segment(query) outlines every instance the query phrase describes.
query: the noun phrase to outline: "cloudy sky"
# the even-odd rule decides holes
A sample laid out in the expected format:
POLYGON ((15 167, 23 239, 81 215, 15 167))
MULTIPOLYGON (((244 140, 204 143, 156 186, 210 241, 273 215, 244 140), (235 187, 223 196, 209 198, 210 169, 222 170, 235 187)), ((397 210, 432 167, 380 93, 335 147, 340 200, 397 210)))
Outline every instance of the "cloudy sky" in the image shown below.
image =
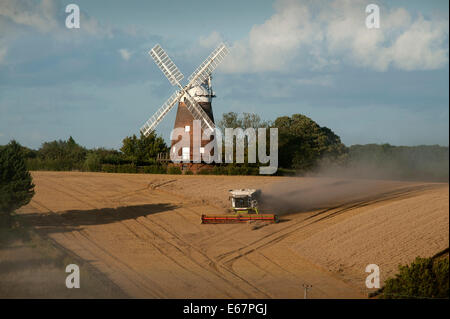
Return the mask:
MULTIPOLYGON (((279 116, 301 113, 336 132, 345 144, 388 143, 399 145, 435 144, 448 145, 449 113, 449 21, 447 0, 418 1, 410 0, 374 1, 352 0, 322 1, 213 1, 169 1, 1 0, 0 5, 0 145, 14 138, 26 146, 37 148, 45 141, 72 137, 84 146, 118 148, 124 136, 138 133, 140 126, 166 101, 174 89, 146 53, 157 43, 164 48, 187 77, 222 40, 230 46, 230 54, 214 75, 213 85, 217 95, 213 107, 216 119, 228 111, 257 113, 264 119, 273 119, 279 116), (81 9, 81 29, 67 29, 65 8, 68 3, 76 3, 81 9), (365 8, 370 2, 380 5, 380 29, 367 29, 365 8)), ((175 108, 158 127, 157 132, 167 140, 175 117, 175 108)))

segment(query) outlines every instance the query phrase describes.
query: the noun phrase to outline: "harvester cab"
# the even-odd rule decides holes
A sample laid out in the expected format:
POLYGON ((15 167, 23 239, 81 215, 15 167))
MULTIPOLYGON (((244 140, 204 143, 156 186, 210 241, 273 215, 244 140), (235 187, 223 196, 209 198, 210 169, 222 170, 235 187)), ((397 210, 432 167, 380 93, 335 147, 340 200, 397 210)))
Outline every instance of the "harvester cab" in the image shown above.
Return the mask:
POLYGON ((273 223, 278 222, 278 216, 274 214, 260 214, 258 208, 258 200, 260 199, 261 191, 256 189, 238 189, 234 190, 229 190, 229 197, 231 204, 231 214, 213 215, 202 215, 202 224, 233 223, 238 223, 256 221, 263 221, 273 223))
POLYGON ((260 190, 252 189, 239 189, 237 190, 229 190, 230 195, 229 197, 231 204, 232 210, 236 213, 252 213, 258 214, 258 200, 260 196, 260 190))

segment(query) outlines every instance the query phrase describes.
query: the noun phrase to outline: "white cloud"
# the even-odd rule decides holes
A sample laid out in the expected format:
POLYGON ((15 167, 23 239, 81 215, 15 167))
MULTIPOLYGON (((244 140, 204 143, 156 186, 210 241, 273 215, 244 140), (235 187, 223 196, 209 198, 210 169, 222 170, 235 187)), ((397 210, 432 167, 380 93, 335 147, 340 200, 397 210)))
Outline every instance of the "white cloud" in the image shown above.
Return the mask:
POLYGON ((407 70, 420 69, 437 69, 447 64, 448 60, 448 42, 446 46, 443 40, 449 36, 445 34, 445 29, 448 29, 448 23, 428 21, 420 17, 410 26, 410 28, 398 37, 392 47, 387 49, 391 56, 392 62, 399 68, 407 70))
POLYGON ((199 42, 200 46, 207 48, 215 48, 219 43, 223 42, 223 40, 221 36, 217 31, 212 31, 208 36, 204 37, 200 37, 199 42))
MULTIPOLYGON (((338 64, 344 64, 384 71, 391 67, 405 70, 436 69, 448 64, 448 20, 426 19, 421 16, 413 19, 410 13, 403 8, 389 9, 382 7, 380 13, 381 29, 368 29, 365 25, 365 8, 369 1, 361 0, 350 1, 346 0, 336 0, 332 2, 321 2, 285 0, 280 0, 275 3, 275 13, 262 24, 253 26, 246 38, 232 43, 229 57, 224 62, 220 69, 230 73, 276 71, 287 72, 301 68, 316 69, 331 67, 338 64)), ((200 44, 208 43, 221 38, 217 32, 213 32, 210 36, 200 39, 200 44)))
POLYGON ((287 79, 283 77, 268 77, 264 79, 264 86, 258 86, 258 95, 265 98, 287 98, 295 96, 298 91, 299 86, 306 86, 311 87, 315 86, 326 87, 332 87, 336 84, 334 78, 330 75, 315 75, 317 76, 305 77, 299 77, 291 78, 287 79))
POLYGON ((330 75, 319 75, 321 76, 316 76, 309 78, 299 78, 295 80, 295 83, 301 85, 321 86, 326 87, 330 87, 335 85, 334 78, 330 75))
POLYGON ((16 24, 19 25, 23 25, 35 28, 42 32, 47 32, 58 27, 58 22, 56 18, 58 5, 55 0, 43 0, 38 3, 38 2, 31 0, 2 0, 0 7, 0 17, 8 18, 16 24))
POLYGON ((118 50, 119 53, 123 60, 128 61, 131 57, 132 53, 128 50, 124 48, 118 50))
POLYGON ((65 27, 65 14, 60 2, 56 0, 0 0, 0 36, 4 35, 8 36, 24 27, 28 27, 40 33, 49 33, 59 40, 67 40, 69 31, 71 36, 71 42, 75 36, 83 36, 87 34, 93 36, 101 36, 112 37, 112 32, 110 27, 100 25, 96 19, 89 16, 81 10, 80 16, 81 27, 75 31, 69 30, 65 27))

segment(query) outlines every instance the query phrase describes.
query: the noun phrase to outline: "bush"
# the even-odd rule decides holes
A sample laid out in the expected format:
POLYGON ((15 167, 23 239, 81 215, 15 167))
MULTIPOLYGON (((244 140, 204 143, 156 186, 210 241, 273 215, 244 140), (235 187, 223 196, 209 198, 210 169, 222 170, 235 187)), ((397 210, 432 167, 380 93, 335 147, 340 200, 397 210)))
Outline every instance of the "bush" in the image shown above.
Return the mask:
POLYGON ((34 194, 34 185, 32 182, 32 178, 26 167, 21 147, 17 142, 12 141, 4 147, 0 148, 0 212, 5 213, 9 216, 13 211, 24 205, 28 204, 34 194))
POLYGON ((110 164, 102 164, 101 167, 101 171, 104 172, 111 173, 115 173, 117 172, 116 167, 116 165, 110 164))
POLYGON ((166 168, 162 166, 158 165, 152 165, 148 166, 144 166, 143 169, 143 173, 150 174, 165 174, 166 172, 166 168))
POLYGON ((25 161, 27 169, 33 171, 33 170, 37 170, 41 169, 41 163, 40 159, 36 158, 27 158, 25 161))
POLYGON ((63 171, 82 170, 84 167, 83 162, 78 163, 67 159, 52 159, 32 158, 28 158, 25 162, 28 170, 36 170, 59 171, 63 171))
POLYGON ((227 169, 228 176, 229 175, 258 175, 259 173, 259 168, 246 166, 229 166, 227 169))
POLYGON ((209 174, 218 175, 258 175, 259 173, 259 168, 255 167, 245 166, 246 165, 241 166, 229 164, 230 165, 222 166, 215 166, 210 172, 209 170, 209 174))
POLYGON ((297 170, 291 169, 278 168, 277 173, 276 171, 275 175, 280 176, 295 176, 299 174, 301 174, 296 171, 297 170))
POLYGON ((86 171, 97 172, 95 171, 100 171, 102 167, 101 162, 100 156, 98 154, 94 153, 89 153, 86 158, 85 162, 84 163, 84 168, 86 171))
POLYGON ((117 165, 116 168, 116 172, 119 173, 137 173, 137 169, 136 165, 132 164, 123 164, 121 165, 117 165))
POLYGON ((113 173, 137 173, 137 169, 136 165, 132 164, 122 164, 118 165, 108 164, 102 164, 101 166, 101 170, 102 172, 113 173))
POLYGON ((229 164, 221 166, 217 165, 215 166, 211 169, 204 169, 197 172, 197 174, 202 175, 259 175, 259 168, 257 167, 244 166, 240 166, 229 164))
POLYGON ((182 173, 181 169, 177 166, 169 166, 167 170, 167 174, 182 174, 182 173))
POLYGON ((82 170, 86 158, 87 150, 76 143, 71 136, 67 141, 62 141, 62 140, 43 143, 37 154, 39 159, 40 160, 34 163, 40 165, 39 169, 59 171, 82 170))
POLYGON ((202 169, 198 171, 197 170, 197 175, 210 175, 212 174, 212 170, 208 169, 202 169))
POLYGON ((214 166, 214 168, 208 172, 210 173, 208 174, 215 175, 228 175, 228 170, 226 166, 214 166))
POLYGON ((438 259, 417 257, 415 261, 408 266, 399 266, 399 273, 393 278, 387 280, 383 289, 381 297, 388 299, 413 298, 449 298, 449 258, 444 258, 438 259))

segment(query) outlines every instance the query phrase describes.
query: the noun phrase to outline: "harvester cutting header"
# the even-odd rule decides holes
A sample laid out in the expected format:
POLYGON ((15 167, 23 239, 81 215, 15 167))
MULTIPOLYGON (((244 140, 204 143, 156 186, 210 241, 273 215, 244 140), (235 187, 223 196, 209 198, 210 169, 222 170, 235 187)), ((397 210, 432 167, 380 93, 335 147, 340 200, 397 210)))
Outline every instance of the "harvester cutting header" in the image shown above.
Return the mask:
POLYGON ((232 213, 228 214, 214 215, 202 215, 202 223, 205 224, 232 223, 240 223, 254 221, 263 221, 273 223, 278 222, 278 216, 274 214, 260 214, 258 208, 258 200, 260 199, 261 191, 256 189, 238 189, 229 191, 230 195, 229 197, 231 204, 232 213))

